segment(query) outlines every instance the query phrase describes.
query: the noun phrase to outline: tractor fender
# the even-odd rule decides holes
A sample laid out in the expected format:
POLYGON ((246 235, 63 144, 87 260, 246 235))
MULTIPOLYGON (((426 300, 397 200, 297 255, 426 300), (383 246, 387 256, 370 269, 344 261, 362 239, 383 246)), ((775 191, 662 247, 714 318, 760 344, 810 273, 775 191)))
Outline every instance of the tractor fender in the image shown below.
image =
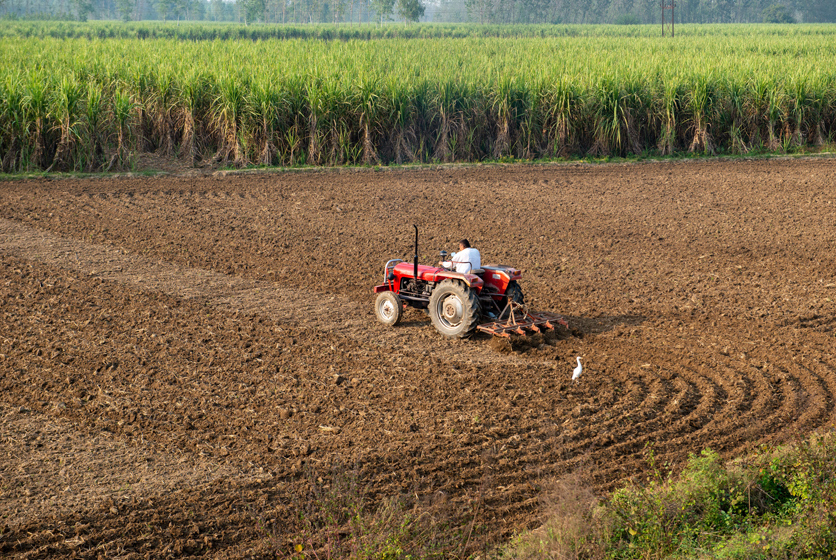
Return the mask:
POLYGON ((482 279, 475 275, 455 272, 441 269, 434 276, 433 281, 438 282, 448 279, 457 280, 462 282, 470 288, 476 290, 477 292, 481 291, 483 284, 482 279))
POLYGON ((482 266, 486 273, 487 274, 498 275, 502 278, 493 277, 496 279, 503 279, 506 283, 508 282, 522 279, 522 270, 506 265, 501 265, 490 264, 482 266))

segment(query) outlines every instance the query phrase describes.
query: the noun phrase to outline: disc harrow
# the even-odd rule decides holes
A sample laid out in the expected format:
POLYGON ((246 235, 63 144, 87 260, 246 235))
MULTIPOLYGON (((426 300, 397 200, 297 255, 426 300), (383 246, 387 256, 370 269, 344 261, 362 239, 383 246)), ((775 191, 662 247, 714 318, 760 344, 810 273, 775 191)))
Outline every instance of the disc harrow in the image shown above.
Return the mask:
POLYGON ((558 325, 568 328, 568 323, 563 316, 548 312, 529 312, 524 306, 510 301, 497 320, 478 325, 476 329, 494 336, 509 337, 513 334, 525 336, 530 332, 537 333, 542 332, 543 329, 552 330, 558 325))

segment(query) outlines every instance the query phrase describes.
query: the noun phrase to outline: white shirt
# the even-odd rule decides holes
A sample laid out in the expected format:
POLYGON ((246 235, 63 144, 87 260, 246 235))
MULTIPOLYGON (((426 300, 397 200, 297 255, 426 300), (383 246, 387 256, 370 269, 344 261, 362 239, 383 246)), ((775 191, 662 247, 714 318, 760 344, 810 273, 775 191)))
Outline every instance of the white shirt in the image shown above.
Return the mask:
POLYGON ((467 248, 457 253, 452 253, 452 260, 444 262, 444 266, 449 267, 453 264, 455 264, 455 271, 461 273, 469 273, 473 270, 481 268, 481 257, 479 251, 474 248, 467 248))

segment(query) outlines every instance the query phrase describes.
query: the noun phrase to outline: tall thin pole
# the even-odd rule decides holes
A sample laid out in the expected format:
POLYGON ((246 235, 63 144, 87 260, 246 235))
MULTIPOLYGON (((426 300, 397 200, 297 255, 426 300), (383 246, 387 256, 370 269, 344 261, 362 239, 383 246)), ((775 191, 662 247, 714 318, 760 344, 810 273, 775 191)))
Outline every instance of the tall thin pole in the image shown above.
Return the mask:
POLYGON ((666 15, 668 9, 671 13, 671 37, 673 37, 675 30, 674 26, 675 16, 674 12, 675 6, 675 0, 661 0, 660 5, 662 16, 662 35, 664 38, 665 34, 667 20, 666 15))

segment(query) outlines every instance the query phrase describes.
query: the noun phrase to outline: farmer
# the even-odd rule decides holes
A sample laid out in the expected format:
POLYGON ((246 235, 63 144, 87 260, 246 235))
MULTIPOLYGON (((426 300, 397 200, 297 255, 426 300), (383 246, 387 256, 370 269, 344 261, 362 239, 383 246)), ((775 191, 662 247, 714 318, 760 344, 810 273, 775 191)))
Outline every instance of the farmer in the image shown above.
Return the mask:
POLYGON ((451 268, 454 264, 456 272, 463 273, 470 273, 472 270, 481 269, 481 257, 479 251, 471 246, 467 239, 464 239, 459 242, 459 253, 455 252, 451 254, 451 261, 444 261, 439 264, 446 268, 451 268))

